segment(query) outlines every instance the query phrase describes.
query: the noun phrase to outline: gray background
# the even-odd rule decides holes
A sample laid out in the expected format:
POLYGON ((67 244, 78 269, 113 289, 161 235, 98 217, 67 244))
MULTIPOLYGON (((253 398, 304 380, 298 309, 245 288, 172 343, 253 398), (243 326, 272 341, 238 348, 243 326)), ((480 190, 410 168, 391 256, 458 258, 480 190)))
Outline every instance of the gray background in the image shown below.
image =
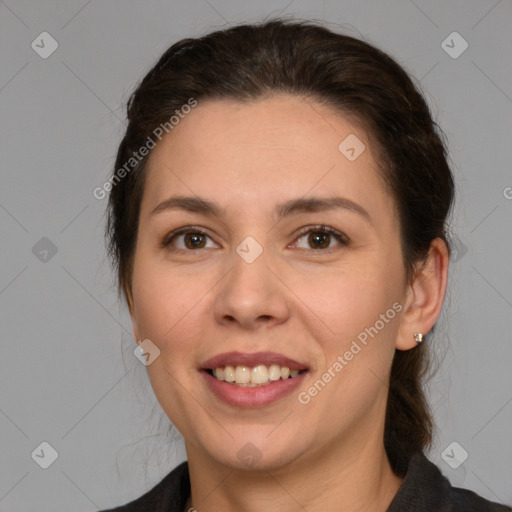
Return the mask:
MULTIPOLYGON (((0 511, 91 511, 123 503, 142 494, 186 457, 180 440, 167 435, 168 422, 158 406, 148 383, 144 366, 134 357, 130 322, 124 306, 118 303, 103 241, 105 200, 96 200, 91 193, 107 179, 124 126, 124 105, 135 84, 172 42, 233 24, 279 14, 329 21, 330 28, 367 39, 391 54, 420 81, 439 123, 447 134, 459 191, 452 224, 456 238, 449 293, 439 325, 434 349, 441 366, 429 387, 439 431, 430 457, 456 485, 469 488, 494 501, 512 503, 512 340, 512 243, 511 234, 512 196, 512 73, 510 68, 512 8, 510 0, 436 1, 283 0, 254 2, 229 0, 145 1, 50 1, 0 0, 1 46, 0 110, 2 185, 0 192, 0 216, 2 228, 0 294, 2 334, 0 416, 1 447, 0 511), (458 469, 452 469, 440 455, 454 440, 470 454, 458 469), (45 440, 59 453, 49 469, 42 469, 30 455, 45 440), (30 45, 45 30, 59 43, 56 51, 44 60, 30 45), (455 30, 470 44, 463 54, 453 59, 440 45, 455 30)), ((461 40, 448 43, 460 50, 461 40)))

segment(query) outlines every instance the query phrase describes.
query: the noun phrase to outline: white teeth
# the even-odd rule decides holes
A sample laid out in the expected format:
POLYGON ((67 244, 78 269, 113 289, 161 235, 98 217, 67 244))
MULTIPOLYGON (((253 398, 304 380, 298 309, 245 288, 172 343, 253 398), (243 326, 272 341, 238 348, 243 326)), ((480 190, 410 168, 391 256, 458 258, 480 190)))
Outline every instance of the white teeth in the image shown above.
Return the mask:
POLYGON ((239 384, 246 384, 250 382, 251 378, 251 373, 250 368, 243 366, 237 366, 235 372, 235 382, 239 384))
POLYGON ((281 377, 281 369, 279 365, 271 365, 269 368, 269 374, 268 376, 270 381, 276 381, 280 379, 281 377))
POLYGON ((299 375, 300 370, 291 370, 287 367, 282 367, 276 364, 268 366, 261 364, 253 367, 243 366, 235 366, 218 367, 213 370, 213 375, 219 380, 247 387, 262 386, 281 379, 285 380, 289 378, 293 378, 299 375))
POLYGON ((269 374, 267 367, 264 365, 258 365, 253 368, 251 372, 251 383, 256 384, 262 384, 268 382, 268 372, 269 374))
POLYGON ((235 380, 235 370, 233 366, 229 366, 229 365, 224 368, 224 380, 227 382, 234 382, 235 380))

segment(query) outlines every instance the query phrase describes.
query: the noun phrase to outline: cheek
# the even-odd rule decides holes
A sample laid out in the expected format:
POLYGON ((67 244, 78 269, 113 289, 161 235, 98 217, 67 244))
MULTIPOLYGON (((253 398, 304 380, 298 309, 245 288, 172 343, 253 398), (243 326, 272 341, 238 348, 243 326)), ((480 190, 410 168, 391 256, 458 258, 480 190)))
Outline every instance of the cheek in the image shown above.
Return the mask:
POLYGON ((133 285, 136 321, 142 336, 151 340, 160 350, 160 357, 147 370, 155 393, 165 411, 171 414, 180 416, 180 411, 188 411, 187 393, 183 394, 182 385, 189 386, 197 376, 197 365, 201 362, 199 357, 211 350, 213 316, 212 297, 223 274, 211 269, 193 269, 177 266, 171 267, 168 263, 149 258, 144 261, 141 259, 134 269, 133 285))
MULTIPOLYGON (((381 314, 385 314, 401 296, 398 284, 400 283, 399 272, 394 272, 392 266, 380 269, 377 264, 365 265, 348 264, 342 268, 324 269, 320 272, 298 275, 289 274, 288 279, 289 286, 301 300, 295 302, 304 304, 304 311, 309 309, 324 328, 326 333, 334 337, 345 339, 355 336, 362 330, 375 324, 379 319, 381 314)), ((393 309, 388 316, 395 317, 396 313, 393 309)))
POLYGON ((319 273, 296 281, 296 292, 303 302, 302 311, 298 316, 311 319, 307 327, 311 334, 316 340, 321 353, 317 370, 321 373, 330 371, 336 375, 335 383, 323 397, 334 396, 343 401, 351 399, 344 396, 348 391, 350 396, 359 398, 363 395, 371 395, 378 391, 380 383, 387 380, 395 350, 395 343, 399 326, 402 296, 401 292, 401 267, 390 265, 385 268, 374 261, 371 265, 355 264, 346 269, 334 268, 330 274, 319 273))
POLYGON ((390 271, 384 279, 379 272, 357 271, 354 267, 352 272, 340 273, 330 278, 316 279, 315 286, 309 280, 303 282, 301 293, 307 298, 304 302, 312 306, 321 322, 311 323, 308 328, 323 352, 318 360, 319 364, 311 378, 306 381, 301 396, 302 402, 310 400, 310 404, 328 425, 337 425, 352 421, 347 418, 347 411, 355 418, 361 418, 367 411, 384 403, 387 392, 387 382, 395 350, 395 344, 402 307, 396 281, 390 271), (324 413, 326 409, 330 410, 327 417, 324 413), (334 409, 331 404, 338 404, 334 409))
POLYGON ((180 271, 170 272, 156 262, 145 264, 141 261, 134 269, 133 280, 133 295, 135 306, 134 315, 142 335, 158 344, 165 345, 171 340, 182 323, 187 323, 189 315, 200 305, 201 299, 205 294, 209 284, 197 275, 189 276, 180 271))
POLYGON ((135 317, 142 337, 150 339, 160 350, 160 356, 146 368, 154 393, 163 409, 177 428, 183 431, 193 430, 187 419, 189 415, 202 415, 200 408, 194 412, 195 402, 190 400, 190 393, 183 390, 189 389, 192 377, 197 379, 194 356, 194 350, 199 340, 204 338, 203 329, 206 316, 211 309, 207 307, 205 293, 213 286, 196 274, 192 276, 179 271, 171 272, 155 262, 148 261, 144 266, 141 261, 134 269, 132 285, 135 307, 135 317))

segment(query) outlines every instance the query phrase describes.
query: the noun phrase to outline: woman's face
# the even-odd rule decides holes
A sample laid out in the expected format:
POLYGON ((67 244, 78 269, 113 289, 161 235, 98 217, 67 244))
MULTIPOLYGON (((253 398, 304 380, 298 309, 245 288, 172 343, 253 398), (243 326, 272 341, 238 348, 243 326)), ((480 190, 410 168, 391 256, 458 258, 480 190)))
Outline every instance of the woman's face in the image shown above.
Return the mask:
POLYGON ((153 150, 148 162, 133 269, 131 313, 137 340, 149 339, 161 353, 147 368, 152 387, 166 414, 183 435, 189 452, 234 468, 255 467, 269 469, 306 461, 338 449, 349 456, 382 442, 388 378, 408 293, 399 239, 399 223, 394 202, 380 180, 376 153, 365 131, 325 106, 289 95, 278 95, 247 104, 224 100, 201 101, 153 150), (210 373, 217 368, 219 378, 256 381, 265 385, 246 386, 220 380, 210 373), (301 371, 297 376, 289 378, 285 367, 301 371), (184 228, 184 232, 173 237, 172 232, 184 228))

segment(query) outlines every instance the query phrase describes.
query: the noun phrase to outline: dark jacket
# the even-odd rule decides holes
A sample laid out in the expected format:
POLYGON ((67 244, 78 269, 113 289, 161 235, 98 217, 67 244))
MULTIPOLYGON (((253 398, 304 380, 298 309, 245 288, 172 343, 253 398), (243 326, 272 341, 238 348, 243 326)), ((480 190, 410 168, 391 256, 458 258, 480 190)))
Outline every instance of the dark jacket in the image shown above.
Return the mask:
MULTIPOLYGON (((452 487, 448 480, 442 475, 439 469, 422 454, 418 453, 410 459, 408 469, 402 484, 386 512, 511 512, 512 508, 492 502, 486 500, 471 491, 459 488, 452 487)), ((162 481, 141 497, 123 506, 99 512, 183 512, 190 493, 190 483, 187 462, 183 462, 166 476, 162 481)))

